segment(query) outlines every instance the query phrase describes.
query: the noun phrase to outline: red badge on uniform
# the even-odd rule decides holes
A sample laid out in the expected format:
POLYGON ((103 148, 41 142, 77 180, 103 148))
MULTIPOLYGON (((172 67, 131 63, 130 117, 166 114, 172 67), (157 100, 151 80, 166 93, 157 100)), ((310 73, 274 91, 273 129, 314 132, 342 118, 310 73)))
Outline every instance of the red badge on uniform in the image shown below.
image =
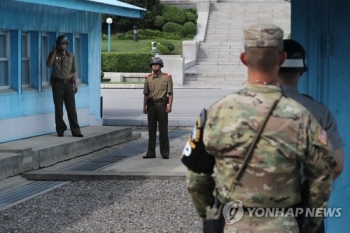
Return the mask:
POLYGON ((318 141, 322 143, 323 145, 327 145, 328 143, 328 139, 327 134, 325 130, 322 129, 324 128, 319 127, 318 130, 318 135, 317 137, 318 141))

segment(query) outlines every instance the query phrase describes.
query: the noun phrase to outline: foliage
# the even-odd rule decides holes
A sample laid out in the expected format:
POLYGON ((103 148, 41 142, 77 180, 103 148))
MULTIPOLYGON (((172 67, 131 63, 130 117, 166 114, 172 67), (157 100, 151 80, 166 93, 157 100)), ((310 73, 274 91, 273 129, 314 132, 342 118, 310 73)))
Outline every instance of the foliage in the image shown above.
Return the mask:
POLYGON ((167 40, 163 39, 158 39, 157 42, 162 45, 166 46, 170 53, 171 52, 175 49, 175 48, 174 44, 171 42, 167 40))
POLYGON ((171 22, 166 23, 163 27, 163 31, 166 32, 176 32, 181 33, 182 31, 183 26, 179 24, 171 22))
POLYGON ((101 62, 102 70, 105 72, 149 72, 149 62, 150 62, 153 55, 152 53, 130 53, 102 52, 101 55, 101 62))
POLYGON ((158 38, 163 36, 163 33, 161 31, 157 30, 154 30, 147 29, 143 30, 140 30, 139 33, 139 38, 142 39, 151 39, 158 38))
POLYGON ((182 28, 182 31, 181 31, 184 37, 191 37, 195 36, 197 31, 196 26, 194 23, 190 22, 186 22, 182 28))
POLYGON ((119 0, 123 2, 147 9, 147 11, 143 13, 142 19, 138 19, 121 16, 116 16, 104 14, 102 16, 102 30, 105 32, 107 28, 106 18, 110 17, 114 20, 111 26, 112 33, 119 32, 126 32, 134 28, 132 26, 136 26, 140 29, 148 28, 151 29, 155 29, 153 24, 155 16, 160 15, 162 10, 163 6, 161 6, 159 0, 146 0, 148 1, 140 0, 119 0))
POLYGON ((187 21, 187 22, 191 22, 196 24, 196 20, 197 20, 195 15, 192 13, 188 11, 189 12, 185 12, 186 17, 187 21))
MULTIPOLYGON (((139 30, 138 33, 138 39, 142 40, 145 39, 163 38, 168 39, 178 40, 183 38, 181 32, 165 32, 157 30, 143 29, 145 30, 139 30)), ((112 40, 132 40, 133 38, 133 31, 127 31, 129 32, 121 33, 116 33, 116 34, 112 36, 112 40)), ((102 38, 104 40, 103 35, 102 38)))
POLYGON ((171 22, 183 25, 186 21, 186 17, 185 12, 182 8, 175 6, 167 6, 163 8, 162 15, 164 19, 165 22, 171 22))
POLYGON ((165 22, 163 17, 161 16, 156 16, 154 20, 154 26, 158 28, 162 28, 165 22))
POLYGON ((160 0, 120 0, 123 2, 147 9, 143 14, 142 19, 138 19, 121 16, 117 16, 102 14, 102 39, 107 41, 107 26, 106 19, 110 16, 113 20, 111 27, 111 33, 113 34, 117 33, 114 39, 120 39, 124 40, 133 38, 133 32, 130 33, 134 26, 137 26, 139 33, 139 39, 148 38, 163 37, 167 39, 178 39, 183 38, 181 32, 178 27, 176 31, 167 30, 166 33, 173 33, 171 34, 165 34, 162 36, 159 34, 152 36, 147 36, 143 37, 141 34, 141 30, 164 30, 164 25, 169 22, 178 24, 182 26, 185 22, 192 22, 196 24, 196 20, 198 16, 196 8, 191 8, 183 9, 177 6, 165 6, 160 4, 160 0))
POLYGON ((160 54, 167 55, 165 54, 170 54, 170 52, 168 48, 168 47, 163 44, 159 44, 158 43, 157 48, 160 54))
POLYGON ((194 15, 197 20, 198 16, 197 9, 195 8, 187 8, 183 10, 185 11, 185 13, 189 12, 194 15))
POLYGON ((180 32, 164 32, 163 34, 163 38, 167 39, 178 40, 184 37, 182 35, 180 32))

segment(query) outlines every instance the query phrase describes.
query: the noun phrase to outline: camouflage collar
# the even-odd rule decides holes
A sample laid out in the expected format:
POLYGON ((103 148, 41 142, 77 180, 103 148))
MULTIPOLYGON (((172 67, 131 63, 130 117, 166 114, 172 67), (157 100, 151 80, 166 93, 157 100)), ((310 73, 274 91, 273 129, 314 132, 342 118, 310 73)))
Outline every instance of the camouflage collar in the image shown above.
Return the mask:
POLYGON ((277 86, 273 85, 256 85, 248 84, 248 83, 243 86, 242 90, 253 92, 264 93, 272 93, 281 92, 281 88, 277 86))

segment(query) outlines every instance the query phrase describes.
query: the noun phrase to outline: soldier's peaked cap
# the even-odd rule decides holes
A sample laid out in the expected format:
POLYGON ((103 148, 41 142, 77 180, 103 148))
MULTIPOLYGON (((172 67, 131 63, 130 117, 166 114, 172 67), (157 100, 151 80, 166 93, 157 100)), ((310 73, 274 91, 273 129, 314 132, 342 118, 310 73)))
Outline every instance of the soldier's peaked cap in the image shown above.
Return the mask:
POLYGON ((283 42, 283 30, 277 26, 272 24, 256 24, 250 26, 243 31, 244 37, 244 43, 245 47, 278 47, 282 48, 283 42))
POLYGON ((305 50, 301 44, 294 40, 289 39, 285 39, 284 41, 283 39, 284 50, 287 54, 287 58, 285 61, 281 66, 283 68, 303 68, 303 71, 307 71, 307 67, 305 63, 305 59, 306 55, 305 50))

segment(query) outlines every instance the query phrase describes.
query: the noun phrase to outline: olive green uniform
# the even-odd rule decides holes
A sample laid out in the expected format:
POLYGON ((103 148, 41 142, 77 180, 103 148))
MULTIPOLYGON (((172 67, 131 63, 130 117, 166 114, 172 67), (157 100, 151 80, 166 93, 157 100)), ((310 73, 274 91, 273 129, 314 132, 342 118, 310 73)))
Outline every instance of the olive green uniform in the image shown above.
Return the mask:
MULTIPOLYGON (((63 119, 63 102, 66 108, 69 121, 70 128, 73 135, 81 135, 80 127, 78 123, 76 110, 75 99, 75 92, 73 88, 72 81, 73 74, 76 70, 76 64, 74 54, 66 51, 66 56, 60 53, 56 53, 54 61, 51 75, 51 79, 53 95, 53 99, 55 107, 55 115, 56 131, 58 135, 62 135, 67 128, 67 127, 63 119)), ((49 55, 50 58, 52 52, 49 55)))
POLYGON ((162 157, 169 157, 169 149, 168 126, 168 113, 166 112, 167 104, 165 97, 167 97, 167 93, 173 93, 173 87, 172 78, 170 74, 166 73, 161 73, 159 76, 152 74, 147 75, 145 81, 143 94, 148 96, 149 100, 147 104, 148 116, 147 114, 148 122, 149 139, 148 150, 146 156, 155 156, 156 137, 157 125, 157 121, 159 125, 159 134, 160 152, 162 157))

